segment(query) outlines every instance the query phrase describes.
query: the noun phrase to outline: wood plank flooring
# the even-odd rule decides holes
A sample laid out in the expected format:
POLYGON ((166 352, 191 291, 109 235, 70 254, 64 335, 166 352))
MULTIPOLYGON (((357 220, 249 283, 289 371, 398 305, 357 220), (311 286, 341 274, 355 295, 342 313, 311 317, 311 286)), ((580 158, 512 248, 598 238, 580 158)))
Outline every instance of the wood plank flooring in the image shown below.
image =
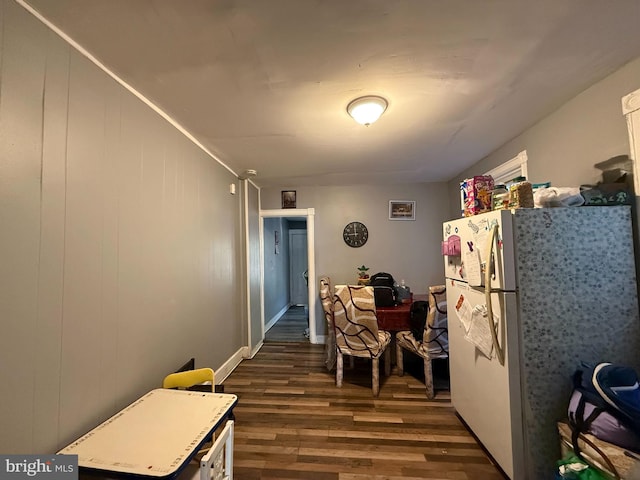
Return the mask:
POLYGON ((305 336, 304 333, 308 326, 307 314, 304 306, 292 306, 287 311, 265 334, 265 343, 272 342, 303 342, 308 341, 305 336))
POLYGON ((243 361, 224 382, 225 393, 236 393, 240 399, 234 411, 236 420, 234 455, 235 462, 234 473, 237 480, 303 479, 308 480, 414 480, 418 479, 443 480, 491 480, 504 478, 454 413, 447 390, 436 390, 436 400, 427 401, 420 376, 422 361, 405 360, 406 373, 404 377, 380 375, 381 385, 379 399, 372 398, 370 362, 358 358, 352 370, 345 361, 344 386, 339 390, 335 385, 335 374, 327 371, 324 365, 324 346, 306 343, 266 342, 253 359, 243 361))

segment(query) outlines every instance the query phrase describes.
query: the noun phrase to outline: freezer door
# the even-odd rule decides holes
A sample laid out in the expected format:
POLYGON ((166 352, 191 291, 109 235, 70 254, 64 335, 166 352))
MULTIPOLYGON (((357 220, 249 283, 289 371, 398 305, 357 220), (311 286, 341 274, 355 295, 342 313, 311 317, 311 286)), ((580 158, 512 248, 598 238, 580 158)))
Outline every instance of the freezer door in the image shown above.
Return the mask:
POLYGON ((501 210, 449 221, 443 224, 443 252, 446 278, 462 280, 474 286, 484 286, 484 274, 487 263, 487 259, 491 260, 494 273, 491 277, 491 289, 510 291, 516 291, 512 219, 511 210, 501 210), (491 254, 488 253, 488 245, 494 224, 497 225, 497 234, 491 254), (448 248, 449 244, 457 243, 459 238, 460 245, 459 254, 448 248))
POLYGON ((448 326, 449 331, 451 400, 455 409, 507 475, 512 479, 525 479, 520 379, 516 295, 515 293, 492 293, 493 315, 499 318, 498 336, 505 349, 505 362, 502 366, 494 356, 491 360, 482 354, 468 338, 468 327, 473 309, 485 305, 484 289, 474 289, 463 282, 448 280, 447 284, 448 326))

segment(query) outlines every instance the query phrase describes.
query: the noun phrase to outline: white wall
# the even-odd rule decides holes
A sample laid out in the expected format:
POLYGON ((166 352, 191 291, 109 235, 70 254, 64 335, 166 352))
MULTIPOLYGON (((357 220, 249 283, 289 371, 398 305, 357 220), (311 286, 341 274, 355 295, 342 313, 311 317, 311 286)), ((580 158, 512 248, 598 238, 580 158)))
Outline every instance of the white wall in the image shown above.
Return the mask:
POLYGON ((163 377, 194 356, 197 365, 218 368, 244 345, 240 291, 243 285, 239 196, 229 195, 229 184, 238 180, 145 105, 10 0, 0 2, 1 53, 0 74, 0 300, 0 380, 4 392, 0 414, 0 453, 43 453, 56 451, 148 390, 160 386, 163 377))
POLYGON ((449 184, 450 213, 454 216, 459 216, 460 207, 459 196, 459 182, 468 176, 481 174, 517 155, 522 150, 527 150, 529 178, 533 183, 551 181, 553 186, 576 186, 595 183, 601 179, 601 172, 593 165, 618 155, 629 155, 629 148, 627 128, 621 105, 621 98, 640 87, 640 59, 636 59, 586 90, 545 118, 453 179, 449 184))
MULTIPOLYGON (((325 274, 330 276, 333 283, 356 283, 358 274, 357 267, 364 264, 370 268, 370 275, 383 270, 390 273, 399 281, 403 278, 415 293, 426 293, 428 285, 443 283, 443 261, 440 253, 441 223, 449 218, 448 210, 447 187, 445 183, 425 183, 421 184, 377 185, 299 187, 287 185, 280 188, 261 188, 261 209, 277 209, 281 207, 281 190, 297 190, 297 208, 315 208, 315 257, 317 278, 308 280, 317 282, 325 274), (342 235, 344 226, 351 221, 361 221, 368 227, 369 240, 362 248, 351 248, 344 243, 342 235), (388 216, 388 200, 416 200, 416 221, 389 221, 388 216)), ((317 335, 324 335, 325 324, 317 322, 317 335)), ((319 310, 315 318, 323 318, 319 310)))

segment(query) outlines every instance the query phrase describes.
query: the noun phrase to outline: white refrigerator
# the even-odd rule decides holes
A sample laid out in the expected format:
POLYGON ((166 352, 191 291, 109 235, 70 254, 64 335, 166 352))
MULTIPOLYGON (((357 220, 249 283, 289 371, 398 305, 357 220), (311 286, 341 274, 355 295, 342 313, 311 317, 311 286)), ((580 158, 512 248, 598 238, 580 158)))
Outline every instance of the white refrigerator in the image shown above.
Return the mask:
POLYGON ((554 477, 560 453, 556 422, 565 418, 571 387, 571 375, 580 362, 615 362, 640 367, 640 331, 630 206, 502 210, 449 221, 443 224, 443 251, 447 293, 449 331, 451 400, 456 411, 508 477, 514 480, 537 480, 554 477))

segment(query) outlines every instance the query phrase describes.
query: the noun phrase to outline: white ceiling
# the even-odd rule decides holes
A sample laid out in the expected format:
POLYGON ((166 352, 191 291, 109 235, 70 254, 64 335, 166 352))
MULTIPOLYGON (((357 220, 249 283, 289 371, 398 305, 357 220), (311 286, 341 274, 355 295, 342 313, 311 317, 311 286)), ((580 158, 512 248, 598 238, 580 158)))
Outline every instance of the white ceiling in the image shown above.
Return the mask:
POLYGON ((260 186, 284 186, 396 182, 447 181, 588 87, 640 55, 640 0, 61 0, 25 0, 29 4, 186 129, 222 162, 239 174, 250 168, 259 171, 253 181, 260 186), (352 98, 370 94, 380 95, 388 99, 389 108, 376 124, 366 127, 357 124, 346 114, 346 106, 352 98))

